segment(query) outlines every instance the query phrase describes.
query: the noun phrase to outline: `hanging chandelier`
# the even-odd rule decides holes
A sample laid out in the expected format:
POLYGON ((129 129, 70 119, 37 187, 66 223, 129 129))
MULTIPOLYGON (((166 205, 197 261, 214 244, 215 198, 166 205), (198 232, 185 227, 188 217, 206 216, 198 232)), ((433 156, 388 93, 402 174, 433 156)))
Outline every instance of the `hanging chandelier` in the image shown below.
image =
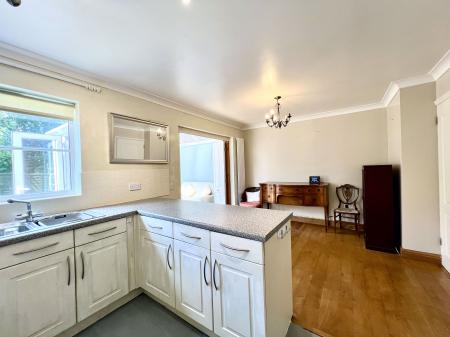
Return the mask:
POLYGON ((285 119, 281 119, 280 110, 280 105, 279 101, 281 98, 281 96, 277 96, 274 98, 276 101, 275 109, 271 109, 270 112, 265 115, 266 122, 269 127, 279 128, 280 129, 287 126, 292 116, 290 113, 283 118, 285 119))

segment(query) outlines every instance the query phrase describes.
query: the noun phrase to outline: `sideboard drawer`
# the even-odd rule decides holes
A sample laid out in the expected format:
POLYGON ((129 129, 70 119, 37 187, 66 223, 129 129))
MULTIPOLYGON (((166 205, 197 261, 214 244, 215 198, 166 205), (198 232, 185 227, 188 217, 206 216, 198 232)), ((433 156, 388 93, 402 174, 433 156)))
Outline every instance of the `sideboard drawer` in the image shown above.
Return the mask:
POLYGON ((61 233, 14 244, 0 248, 0 269, 18 264, 44 256, 68 249, 74 247, 73 235, 73 231, 71 230, 66 232, 61 233))
POLYGON ((262 198, 261 196, 262 202, 269 203, 273 203, 276 201, 275 198, 275 187, 272 185, 268 185, 265 184, 261 185, 261 192, 262 198))
POLYGON ((304 192, 310 194, 322 194, 324 191, 325 190, 321 187, 315 186, 309 186, 304 188, 304 192))
POLYGON ((156 218, 154 218, 146 216, 140 216, 141 222, 141 229, 144 230, 173 238, 173 225, 171 221, 164 220, 156 218))
POLYGON ((126 231, 126 218, 121 218, 123 219, 119 219, 98 224, 81 228, 75 230, 75 246, 78 246, 95 241, 117 234, 122 233, 126 231))
POLYGON ((263 243, 258 241, 251 240, 226 234, 211 232, 211 250, 220 253, 245 260, 253 262, 260 264, 264 264, 264 258, 263 243))
POLYGON ((324 204, 323 200, 323 196, 319 195, 312 194, 308 195, 305 195, 304 198, 304 205, 307 206, 321 206, 324 204))
POLYGON ((291 196, 279 195, 277 200, 274 202, 276 202, 280 204, 290 205, 297 206, 303 206, 304 204, 304 199, 303 195, 298 196, 291 196))
POLYGON ((292 196, 297 196, 302 193, 304 192, 304 191, 303 187, 287 186, 277 186, 277 194, 281 195, 292 196))
POLYGON ((274 198, 273 194, 263 194, 262 201, 262 202, 273 203, 275 202, 275 198, 274 198))

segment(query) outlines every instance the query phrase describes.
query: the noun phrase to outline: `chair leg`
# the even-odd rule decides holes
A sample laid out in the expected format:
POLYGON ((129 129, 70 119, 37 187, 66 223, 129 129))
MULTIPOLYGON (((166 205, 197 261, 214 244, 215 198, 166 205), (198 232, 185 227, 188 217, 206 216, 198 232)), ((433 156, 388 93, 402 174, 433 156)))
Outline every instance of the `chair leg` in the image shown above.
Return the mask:
MULTIPOLYGON (((358 224, 358 228, 359 228, 361 224, 360 221, 360 214, 358 214, 358 221, 357 219, 358 224)), ((358 232, 358 236, 360 233, 361 232, 358 232)))
POLYGON ((355 227, 359 238, 359 235, 360 237, 358 222, 359 222, 358 219, 358 215, 355 215, 354 219, 355 223, 355 227))
POLYGON ((336 233, 337 220, 336 216, 336 212, 334 212, 334 232, 336 233))

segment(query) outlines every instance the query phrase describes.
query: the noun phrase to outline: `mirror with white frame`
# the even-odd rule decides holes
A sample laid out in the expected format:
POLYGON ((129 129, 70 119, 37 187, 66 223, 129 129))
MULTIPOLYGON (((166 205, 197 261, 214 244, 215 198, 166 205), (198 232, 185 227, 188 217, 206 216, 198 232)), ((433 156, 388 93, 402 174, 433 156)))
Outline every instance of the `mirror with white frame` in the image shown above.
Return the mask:
POLYGON ((110 113, 110 163, 168 163, 169 143, 169 131, 167 125, 150 121, 142 120, 126 116, 110 113))

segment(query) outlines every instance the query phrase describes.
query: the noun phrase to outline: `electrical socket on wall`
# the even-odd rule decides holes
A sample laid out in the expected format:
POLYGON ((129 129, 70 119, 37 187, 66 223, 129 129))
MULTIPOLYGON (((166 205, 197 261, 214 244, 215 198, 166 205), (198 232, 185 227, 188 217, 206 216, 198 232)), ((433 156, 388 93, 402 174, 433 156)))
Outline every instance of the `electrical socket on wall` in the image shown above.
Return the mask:
POLYGON ((284 224, 278 231, 277 233, 277 237, 280 239, 283 239, 289 231, 289 227, 288 224, 284 224))
POLYGON ((129 186, 129 191, 137 191, 142 189, 142 184, 140 183, 130 183, 129 186))

